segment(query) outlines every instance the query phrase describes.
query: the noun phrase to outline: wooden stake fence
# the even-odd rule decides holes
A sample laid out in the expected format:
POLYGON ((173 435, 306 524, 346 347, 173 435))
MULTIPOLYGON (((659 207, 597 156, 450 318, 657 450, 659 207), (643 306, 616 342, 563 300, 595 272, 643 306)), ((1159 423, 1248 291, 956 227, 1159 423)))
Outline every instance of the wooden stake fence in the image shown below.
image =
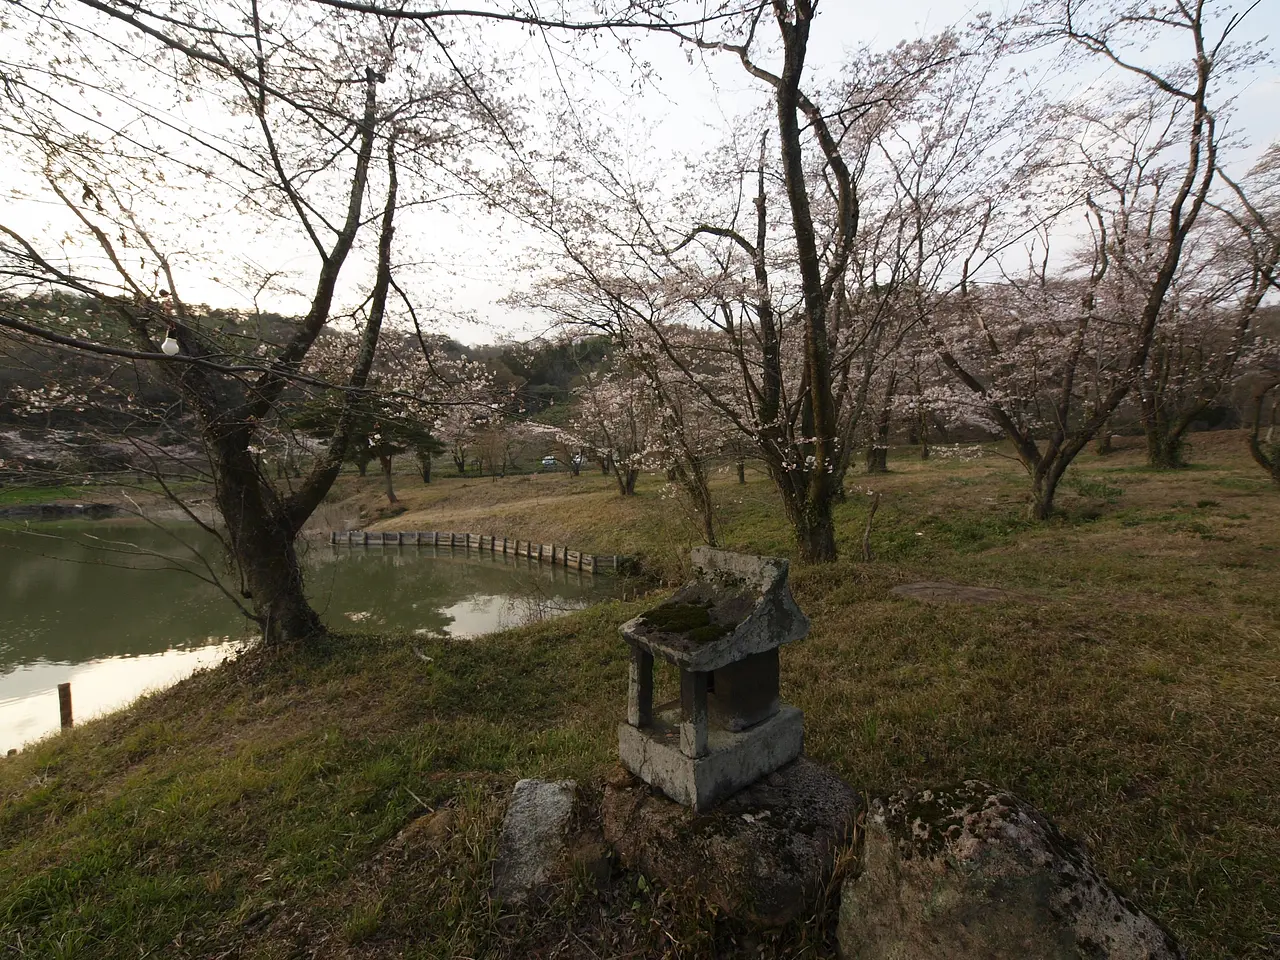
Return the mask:
POLYGON ((596 555, 572 550, 564 545, 535 543, 526 540, 501 538, 490 535, 432 531, 395 531, 377 532, 351 530, 330 532, 331 545, 366 546, 424 546, 456 548, 486 552, 493 556, 501 555, 527 559, 588 573, 621 573, 628 565, 628 558, 615 555, 596 555))

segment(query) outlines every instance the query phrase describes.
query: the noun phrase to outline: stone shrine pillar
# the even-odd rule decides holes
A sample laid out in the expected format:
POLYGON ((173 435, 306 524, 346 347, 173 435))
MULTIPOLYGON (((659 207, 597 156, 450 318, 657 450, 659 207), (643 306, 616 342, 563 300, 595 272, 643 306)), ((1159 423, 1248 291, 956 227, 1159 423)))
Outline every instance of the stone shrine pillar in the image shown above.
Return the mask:
POLYGON ((619 728, 619 753, 625 768, 676 802, 700 812, 797 758, 803 750, 803 718, 800 709, 779 703, 779 646, 806 637, 810 623, 794 602, 787 581, 787 560, 747 556, 700 546, 691 552, 696 578, 664 603, 621 626, 621 633, 631 647, 627 718, 619 728), (680 672, 680 699, 658 706, 653 705, 655 656, 676 665, 680 672))

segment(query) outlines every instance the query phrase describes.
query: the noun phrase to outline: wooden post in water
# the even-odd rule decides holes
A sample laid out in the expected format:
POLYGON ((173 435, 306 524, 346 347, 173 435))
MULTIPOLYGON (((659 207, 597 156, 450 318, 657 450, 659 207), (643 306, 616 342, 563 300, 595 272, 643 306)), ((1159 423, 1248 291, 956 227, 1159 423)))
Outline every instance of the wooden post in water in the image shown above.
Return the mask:
POLYGON ((72 703, 71 696, 71 687, 70 682, 59 684, 57 688, 58 692, 61 729, 70 729, 73 725, 72 703))

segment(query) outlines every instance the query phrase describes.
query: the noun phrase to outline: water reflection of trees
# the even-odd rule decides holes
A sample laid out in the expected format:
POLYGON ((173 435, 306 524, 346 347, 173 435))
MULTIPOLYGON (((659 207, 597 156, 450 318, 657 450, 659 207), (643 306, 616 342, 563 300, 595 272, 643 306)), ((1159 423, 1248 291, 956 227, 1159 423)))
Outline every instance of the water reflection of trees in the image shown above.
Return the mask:
MULTIPOLYGON (((135 656, 247 636, 247 626, 221 593, 192 577, 172 570, 132 569, 101 565, 103 555, 90 540, 27 538, 21 531, 0 529, 0 674, 40 660, 78 663, 104 657, 135 656)), ((313 541, 305 552, 310 595, 329 623, 338 630, 387 630, 433 636, 466 634, 515 626, 557 615, 610 595, 618 587, 614 578, 585 574, 515 558, 425 546, 339 548, 313 541)), ((152 528, 113 525, 108 535, 115 540, 134 542, 140 550, 174 551, 170 536, 152 528)), ((216 559, 216 540, 187 525, 181 532, 192 548, 216 559)), ((126 559, 130 567, 157 566, 142 553, 126 559)), ((82 533, 71 525, 49 525, 45 530, 82 533)))
POLYGON ((377 628, 394 624, 421 634, 440 635, 465 635, 528 623, 584 606, 592 600, 611 595, 617 584, 612 580, 486 552, 412 545, 381 547, 326 546, 309 549, 306 561, 318 568, 310 580, 316 590, 316 602, 361 626, 377 628), (349 616, 370 610, 375 614, 367 619, 349 616), (376 608, 368 602, 371 597, 379 598, 376 608))
MULTIPOLYGON (((245 635, 244 621, 222 594, 210 585, 180 571, 164 569, 154 557, 107 554, 89 541, 70 538, 34 538, 20 531, 0 530, 0 672, 39 660, 77 663, 106 656, 134 656, 183 647, 198 647, 245 635)), ((124 529, 113 527, 109 536, 133 541, 142 549, 173 550, 173 541, 149 528, 124 529)))

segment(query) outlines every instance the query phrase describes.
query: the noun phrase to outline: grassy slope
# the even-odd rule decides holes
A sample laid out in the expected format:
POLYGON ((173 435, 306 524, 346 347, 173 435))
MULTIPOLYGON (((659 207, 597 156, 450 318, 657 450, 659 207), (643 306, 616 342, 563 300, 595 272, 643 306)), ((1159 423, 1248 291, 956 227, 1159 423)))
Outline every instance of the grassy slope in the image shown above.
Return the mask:
POLYGON ((91 488, 76 486, 58 485, 60 486, 0 486, 0 507, 19 506, 34 504, 52 503, 63 500, 83 499, 92 495, 91 488))
MULTIPOLYGON (((840 508, 841 563, 794 571, 795 594, 815 623, 811 638, 783 652, 784 695, 805 710, 808 751, 866 791, 977 776, 1013 788, 1085 840, 1111 878, 1169 924, 1196 957, 1271 957, 1280 933, 1280 627, 1280 498, 1229 437, 1197 437, 1200 467, 1167 476, 1142 469, 1136 450, 1080 463, 1058 521, 1038 529, 1022 521, 1019 470, 996 455, 972 463, 895 461, 893 475, 869 479, 882 494, 874 565, 852 561, 867 506, 860 494, 840 508), (1010 588, 1020 599, 985 607, 927 605, 888 594, 892 584, 928 578, 1010 588)), ((735 931, 696 917, 624 876, 596 894, 585 879, 566 883, 553 903, 522 919, 501 918, 483 896, 504 794, 519 776, 573 776, 596 784, 610 763, 626 668, 615 626, 647 602, 607 606, 481 642, 419 646, 423 661, 404 640, 341 640, 302 661, 272 663, 251 655, 0 764, 0 944, 32 956, 427 956, 536 955, 562 939, 604 955, 725 954, 735 931), (398 842, 404 825, 430 810, 444 811, 398 842)), ((384 527, 471 530, 646 556, 652 568, 675 578, 693 529, 651 481, 632 502, 621 501, 600 476, 449 480, 425 489, 402 480, 409 512, 384 527)), ((725 477, 718 488, 726 545, 766 552, 790 551, 767 484, 759 478, 742 488, 725 477)), ((765 945, 777 953, 824 955, 822 939, 800 925, 765 945)), ((378 479, 344 479, 344 492, 374 509, 378 479)))

